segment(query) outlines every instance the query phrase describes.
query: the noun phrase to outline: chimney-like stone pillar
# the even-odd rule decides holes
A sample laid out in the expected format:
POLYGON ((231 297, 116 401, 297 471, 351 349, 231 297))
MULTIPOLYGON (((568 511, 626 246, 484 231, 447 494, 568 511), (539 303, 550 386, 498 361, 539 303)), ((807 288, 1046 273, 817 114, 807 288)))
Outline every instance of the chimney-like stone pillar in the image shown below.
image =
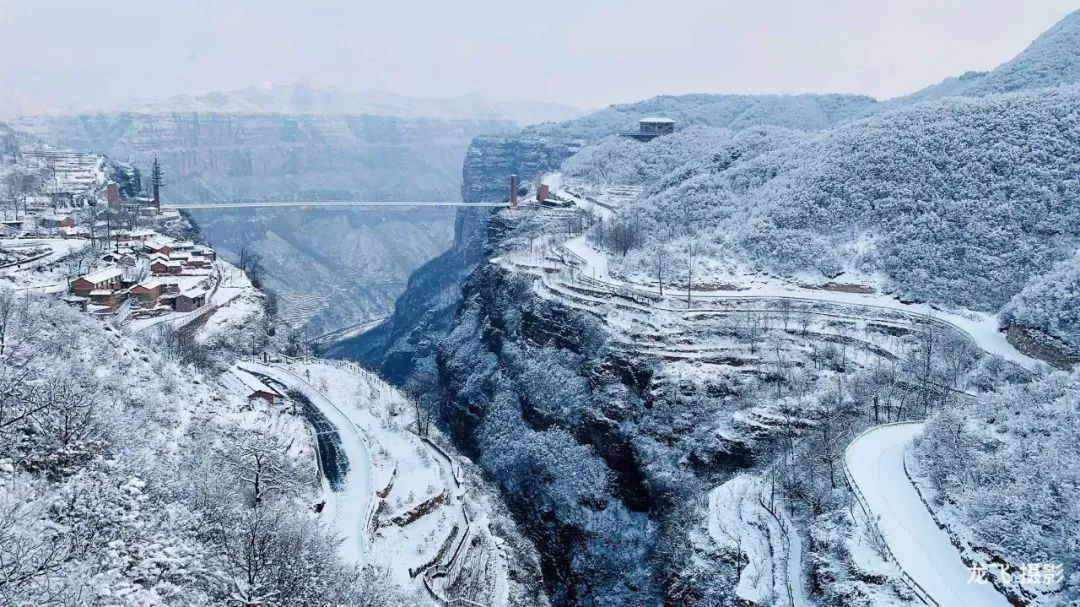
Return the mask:
POLYGON ((510 198, 509 198, 511 207, 516 207, 518 202, 518 176, 515 174, 510 176, 510 198))

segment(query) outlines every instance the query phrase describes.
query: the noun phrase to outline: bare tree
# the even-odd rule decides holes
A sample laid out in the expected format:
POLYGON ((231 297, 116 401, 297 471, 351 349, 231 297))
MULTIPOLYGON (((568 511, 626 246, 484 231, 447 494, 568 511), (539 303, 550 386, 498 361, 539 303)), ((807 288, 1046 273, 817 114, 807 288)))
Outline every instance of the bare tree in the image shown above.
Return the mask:
POLYGON ((40 186, 40 179, 38 175, 32 172, 23 170, 16 170, 5 176, 4 181, 5 189, 7 190, 9 199, 12 203, 16 220, 18 219, 19 205, 21 203, 25 215, 29 196, 35 192, 40 186))
POLYGON ((11 323, 15 316, 16 302, 16 296, 14 292, 8 289, 0 289, 0 357, 4 356, 7 343, 8 334, 11 323))
POLYGON ((787 332, 789 327, 789 323, 791 319, 793 305, 791 300, 787 298, 781 298, 779 301, 779 314, 783 327, 784 332, 787 332))
POLYGON ((807 309, 801 307, 796 313, 797 322, 800 328, 800 332, 803 337, 807 336, 809 327, 813 321, 812 313, 807 309))
POLYGON ((640 226, 636 220, 632 218, 630 219, 621 219, 613 221, 607 233, 607 240, 605 244, 615 252, 624 257, 629 251, 639 247, 643 241, 643 235, 640 226))
MULTIPOLYGON (((88 443, 93 443, 101 434, 95 419, 95 408, 98 404, 97 399, 97 387, 90 381, 85 378, 65 376, 42 385, 40 390, 35 391, 31 402, 45 406, 35 406, 36 411, 30 418, 36 434, 46 439, 53 450, 52 459, 85 455, 85 453, 68 453, 73 448, 84 451, 88 443)), ((66 461, 58 461, 62 466, 66 461)))
POLYGON ((740 331, 742 335, 748 343, 750 347, 751 354, 755 354, 757 345, 763 337, 764 333, 763 315, 759 312, 754 310, 746 310, 742 315, 740 331))
POLYGON ((823 399, 823 409, 818 419, 816 447, 816 456, 821 465, 827 469, 829 484, 832 489, 837 488, 837 468, 839 460, 850 437, 851 424, 844 405, 843 390, 840 385, 823 399))
POLYGON ((219 455, 220 464, 240 487, 241 492, 252 507, 257 507, 270 497, 299 494, 305 485, 302 474, 292 463, 287 453, 289 445, 284 439, 275 434, 254 430, 230 444, 219 455))
POLYGON ((880 515, 871 518, 867 518, 864 530, 864 536, 872 550, 883 560, 888 560, 891 558, 887 542, 880 527, 880 515))

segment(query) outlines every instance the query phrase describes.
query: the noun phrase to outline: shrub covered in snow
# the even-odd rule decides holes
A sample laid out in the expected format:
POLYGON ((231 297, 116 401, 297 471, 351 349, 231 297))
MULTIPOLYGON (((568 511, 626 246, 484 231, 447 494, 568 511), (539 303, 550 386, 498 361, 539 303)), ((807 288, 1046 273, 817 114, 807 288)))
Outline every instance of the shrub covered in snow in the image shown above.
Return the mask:
POLYGON ((1058 265, 1050 272, 1032 281, 1010 301, 1003 311, 1004 321, 1042 329, 1056 337, 1075 344, 1080 343, 1080 255, 1058 265))

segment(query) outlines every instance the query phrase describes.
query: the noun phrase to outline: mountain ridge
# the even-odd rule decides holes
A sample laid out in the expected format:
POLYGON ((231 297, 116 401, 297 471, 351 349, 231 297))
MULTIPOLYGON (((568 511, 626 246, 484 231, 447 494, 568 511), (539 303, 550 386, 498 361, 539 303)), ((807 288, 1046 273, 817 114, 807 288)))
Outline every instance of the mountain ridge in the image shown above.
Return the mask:
POLYGON ((890 101, 904 103, 951 96, 979 96, 1059 86, 1080 82, 1080 9, 1064 17, 1037 38, 1016 56, 993 69, 985 72, 970 71, 890 101))

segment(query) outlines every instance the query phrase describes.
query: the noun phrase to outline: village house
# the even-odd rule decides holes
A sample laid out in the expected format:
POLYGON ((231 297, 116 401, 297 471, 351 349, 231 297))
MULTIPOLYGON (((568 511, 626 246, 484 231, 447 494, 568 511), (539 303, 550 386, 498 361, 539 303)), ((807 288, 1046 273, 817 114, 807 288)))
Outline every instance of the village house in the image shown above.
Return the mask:
POLYGON ((183 269, 183 264, 178 261, 169 260, 162 257, 157 257, 151 262, 150 269, 155 276, 170 275, 178 275, 182 273, 183 269))
POLYGON ((194 289, 189 291, 183 292, 176 296, 174 304, 176 311, 181 312, 189 312, 205 306, 207 293, 204 289, 194 289))
POLYGON ((23 229, 24 221, 20 219, 3 219, 5 220, 0 220, 0 224, 4 225, 17 231, 23 229))
POLYGON ((147 240, 144 244, 144 251, 149 254, 153 254, 156 253, 168 256, 172 254, 174 250, 169 244, 154 240, 147 240))
POLYGON ((200 245, 193 248, 191 252, 192 257, 199 257, 203 258, 209 262, 212 262, 216 260, 216 252, 212 248, 200 245))
POLYGON ((99 290, 90 291, 87 295, 91 303, 98 307, 98 311, 105 312, 111 312, 116 310, 123 302, 125 297, 122 291, 107 289, 97 289, 99 290))
POLYGON ((158 279, 148 279, 130 288, 129 293, 146 307, 151 307, 156 304, 158 299, 162 295, 163 285, 158 279))
POLYGON ((129 267, 133 267, 137 265, 139 257, 137 256, 135 252, 129 249, 122 249, 116 253, 119 257, 118 262, 122 265, 129 267))
POLYGON ((143 243, 150 239, 159 236, 156 231, 143 229, 141 230, 121 230, 114 233, 113 238, 118 245, 125 244, 143 243))
POLYGON ((46 215, 38 218, 38 225, 43 228, 73 228, 77 225, 75 219, 69 215, 46 215))
POLYGON ((116 293, 122 286, 123 270, 114 266, 85 275, 74 280, 70 286, 70 293, 82 297, 87 297, 96 292, 116 293))
POLYGON ((275 390, 248 373, 238 369, 234 369, 233 372, 243 385, 247 394, 247 399, 249 402, 260 399, 264 401, 268 404, 274 404, 282 395, 275 390))
POLYGON ((61 297, 61 301, 72 307, 80 310, 86 313, 88 306, 89 298, 72 295, 65 295, 61 297))
POLYGON ((60 228, 62 237, 66 239, 89 238, 90 232, 87 228, 78 226, 73 227, 64 227, 60 228))

